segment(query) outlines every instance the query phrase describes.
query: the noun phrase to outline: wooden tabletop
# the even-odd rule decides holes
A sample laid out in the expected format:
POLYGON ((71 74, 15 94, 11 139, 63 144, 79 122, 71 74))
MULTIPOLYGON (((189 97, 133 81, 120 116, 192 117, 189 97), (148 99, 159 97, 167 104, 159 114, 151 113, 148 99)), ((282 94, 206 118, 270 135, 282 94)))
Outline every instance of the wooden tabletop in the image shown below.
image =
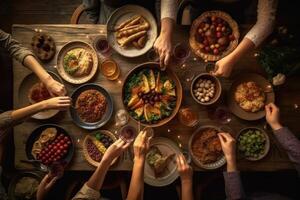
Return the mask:
MULTIPOLYGON (((76 149, 73 159, 67 170, 93 170, 94 168, 85 161, 82 152, 81 144, 85 135, 91 132, 77 127, 72 121, 69 111, 61 112, 56 116, 48 120, 36 120, 31 118, 14 128, 15 156, 15 165, 17 169, 32 169, 30 165, 20 162, 21 159, 26 159, 25 148, 26 141, 31 132, 38 126, 47 123, 52 123, 60 125, 68 131, 72 136, 76 144, 76 149)), ((91 43, 91 38, 97 35, 106 35, 106 26, 102 25, 14 25, 12 31, 13 37, 29 48, 35 29, 40 29, 53 37, 56 43, 57 48, 57 52, 68 42, 75 40, 91 43)), ((225 97, 234 77, 241 73, 252 72, 263 74, 263 73, 254 56, 254 51, 240 61, 233 73, 232 78, 227 79, 221 78, 223 90, 221 98, 216 106, 208 107, 198 105, 192 98, 189 91, 190 83, 183 80, 183 70, 175 66, 172 67, 177 74, 182 83, 183 89, 183 97, 182 106, 188 106, 198 111, 200 115, 200 121, 198 126, 210 124, 217 124, 210 118, 210 114, 218 104, 226 105, 225 97)), ((138 64, 148 61, 146 55, 136 58, 124 58, 113 51, 112 58, 119 64, 121 71, 120 82, 107 80, 98 70, 95 76, 90 82, 99 84, 107 90, 112 95, 114 103, 114 111, 113 116, 107 124, 101 129, 106 129, 113 132, 116 131, 114 116, 115 112, 123 107, 121 100, 121 91, 123 80, 128 71, 138 64)), ((300 119, 300 112, 297 106, 300 102, 300 83, 296 84, 297 77, 291 77, 283 87, 275 88, 276 98, 276 103, 280 106, 282 119, 283 123, 299 136, 300 130, 296 119, 300 119)), ((293 168, 284 151, 280 146, 270 131, 268 132, 271 142, 270 152, 263 160, 255 162, 243 160, 238 161, 240 171, 270 171, 293 168)), ((189 138, 193 132, 198 127, 188 128, 178 122, 177 116, 175 118, 165 125, 154 129, 156 136, 161 136, 169 138, 186 150, 189 138)), ((23 79, 31 72, 16 61, 14 62, 14 108, 20 108, 19 98, 27 94, 19 94, 19 88, 23 79)), ((231 121, 227 126, 232 130, 233 134, 237 134, 241 129, 250 126, 264 127, 265 123, 264 119, 253 122, 246 121, 233 116, 231 121)), ((197 75, 198 73, 205 72, 205 63, 201 59, 197 58, 192 54, 185 64, 190 69, 197 75)), ((189 31, 189 27, 176 26, 174 31, 173 40, 173 44, 180 42, 188 42, 189 31)), ((120 160, 118 164, 112 170, 132 170, 131 154, 128 151, 120 160)), ((54 67, 56 64, 56 56, 48 63, 42 65, 48 70, 57 73, 54 67)), ((64 82, 69 94, 71 94, 78 86, 64 82)), ((243 34, 248 28, 240 27, 243 34)), ((137 127, 137 124, 131 120, 130 124, 137 127)), ((193 164, 194 169, 199 170, 203 170, 198 168, 193 164)))

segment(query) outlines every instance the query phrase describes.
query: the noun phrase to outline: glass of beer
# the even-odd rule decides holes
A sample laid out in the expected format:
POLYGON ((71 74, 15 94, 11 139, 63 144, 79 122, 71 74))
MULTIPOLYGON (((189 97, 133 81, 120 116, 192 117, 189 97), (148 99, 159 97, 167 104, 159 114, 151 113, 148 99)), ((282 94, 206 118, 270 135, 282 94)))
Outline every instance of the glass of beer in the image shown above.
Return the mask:
POLYGON ((114 60, 110 59, 108 59, 104 60, 101 64, 101 71, 104 76, 109 80, 114 80, 118 79, 118 78, 120 74, 120 69, 118 65, 114 60))

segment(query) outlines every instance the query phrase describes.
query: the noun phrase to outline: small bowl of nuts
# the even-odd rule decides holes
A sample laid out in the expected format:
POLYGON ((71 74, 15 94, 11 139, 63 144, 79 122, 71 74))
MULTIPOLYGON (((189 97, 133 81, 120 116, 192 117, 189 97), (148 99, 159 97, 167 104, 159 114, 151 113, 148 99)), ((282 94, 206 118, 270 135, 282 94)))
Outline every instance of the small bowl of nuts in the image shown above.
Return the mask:
POLYGON ((219 98, 221 94, 221 90, 222 90, 220 81, 214 76, 208 73, 202 73, 195 77, 191 85, 191 94, 195 101, 202 105, 210 105, 216 102, 219 98))

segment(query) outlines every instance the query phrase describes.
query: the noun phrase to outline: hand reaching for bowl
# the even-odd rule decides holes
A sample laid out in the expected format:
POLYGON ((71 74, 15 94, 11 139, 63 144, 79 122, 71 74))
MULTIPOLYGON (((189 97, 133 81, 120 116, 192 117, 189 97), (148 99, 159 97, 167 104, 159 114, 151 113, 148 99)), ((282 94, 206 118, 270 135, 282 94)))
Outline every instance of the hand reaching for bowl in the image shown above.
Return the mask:
POLYGON ((177 164, 178 168, 177 169, 179 173, 181 180, 181 182, 186 182, 188 181, 192 182, 193 176, 193 171, 192 167, 188 164, 183 154, 181 154, 177 156, 176 159, 177 164))
POLYGON ((116 158, 120 156, 130 145, 132 143, 127 143, 121 139, 120 138, 117 140, 111 145, 109 147, 106 151, 103 156, 102 161, 108 161, 110 163, 116 158))
POLYGON ((52 96, 63 96, 67 94, 65 93, 67 93, 64 85, 55 80, 50 76, 51 77, 47 79, 44 83, 46 85, 47 89, 52 96))
POLYGON ((136 138, 133 145, 134 153, 134 160, 137 161, 144 161, 147 153, 149 149, 151 138, 152 140, 152 137, 148 137, 145 131, 141 131, 136 138))
POLYGON ((59 97, 55 97, 39 102, 42 106, 43 111, 44 110, 51 109, 66 110, 71 104, 71 98, 67 96, 61 96, 59 97))
POLYGON ((225 156, 227 163, 227 171, 236 171, 236 142, 234 138, 228 133, 218 133, 218 137, 219 137, 223 152, 225 156))
POLYGON ((224 77, 229 77, 231 74, 232 70, 234 66, 234 63, 233 58, 232 60, 230 56, 225 56, 225 57, 221 59, 215 63, 215 70, 211 73, 215 76, 224 77))
POLYGON ((55 183, 58 179, 58 177, 54 177, 49 175, 51 174, 47 174, 42 180, 39 185, 37 191, 36 196, 37 200, 41 200, 45 199, 46 196, 50 190, 51 190, 55 183))
POLYGON ((271 127, 273 130, 277 130, 281 128, 282 128, 282 124, 281 126, 279 119, 280 117, 280 112, 278 107, 273 103, 269 103, 269 104, 265 106, 266 115, 266 119, 268 123, 271 127))

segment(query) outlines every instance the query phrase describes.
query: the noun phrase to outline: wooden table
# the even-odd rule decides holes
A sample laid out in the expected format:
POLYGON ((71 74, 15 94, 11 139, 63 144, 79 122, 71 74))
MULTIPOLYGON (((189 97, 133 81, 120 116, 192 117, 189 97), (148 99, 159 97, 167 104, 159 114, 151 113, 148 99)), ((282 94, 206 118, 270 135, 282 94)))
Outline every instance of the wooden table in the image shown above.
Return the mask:
MULTIPOLYGON (((81 144, 83 137, 91 132, 77 127, 72 121, 68 112, 62 112, 53 118, 45 121, 41 121, 30 118, 23 123, 14 128, 15 154, 15 165, 17 169, 32 169, 30 165, 20 162, 21 159, 26 159, 25 150, 25 143, 27 138, 34 129, 38 126, 47 123, 54 123, 59 125, 69 131, 76 143, 76 150, 72 161, 69 166, 68 170, 93 170, 94 168, 85 161, 82 152, 81 144)), ((14 25, 12 32, 14 38, 18 40, 25 46, 30 48, 30 42, 36 28, 48 33, 56 40, 57 52, 61 49, 63 45, 72 40, 79 40, 91 43, 91 40, 86 36, 106 35, 106 28, 102 25, 14 25)), ((300 129, 296 119, 300 119, 300 113, 299 109, 295 109, 294 104, 300 103, 300 84, 296 82, 297 77, 293 77, 288 80, 288 83, 276 90, 276 102, 281 108, 282 117, 284 124, 290 127, 294 132, 299 133, 300 129)), ((244 160, 239 160, 238 164, 241 171, 271 171, 283 169, 289 169, 293 167, 284 152, 280 147, 272 134, 269 133, 271 141, 271 148, 269 153, 263 160, 255 162, 251 162, 244 160)), ((167 137, 176 142, 181 144, 182 148, 187 148, 189 138, 196 128, 188 128, 180 124, 176 116, 172 121, 161 127, 155 129, 156 136, 162 136, 167 137)), ((206 107, 198 105, 191 97, 189 89, 189 83, 183 80, 182 74, 183 70, 178 67, 172 67, 182 81, 183 89, 183 97, 182 106, 189 106, 198 111, 201 117, 200 118, 199 126, 214 123, 209 117, 210 110, 212 110, 216 107, 206 107)), ((123 108, 121 100, 121 92, 122 84, 114 81, 110 81, 103 77, 99 71, 99 69, 92 82, 102 85, 112 96, 114 103, 114 114, 119 109, 123 108)), ((121 69, 121 80, 124 78, 128 71, 138 64, 148 61, 146 55, 136 58, 126 58, 121 56, 114 52, 112 58, 116 60, 121 69)), ((18 99, 19 87, 24 77, 31 72, 24 67, 18 62, 14 61, 14 108, 19 108, 18 99)), ((238 64, 236 69, 233 73, 233 77, 239 73, 248 71, 252 72, 263 73, 256 61, 255 57, 251 53, 243 59, 238 64)), ((263 128, 265 121, 264 119, 253 122, 248 122, 233 116, 232 120, 228 126, 232 129, 234 134, 243 128, 249 126, 257 126, 263 128)), ((195 74, 205 71, 205 64, 202 60, 195 58, 193 54, 186 63, 187 67, 193 70, 195 74)), ((188 42, 189 27, 182 27, 176 26, 174 33, 174 45, 178 42, 188 42)), ((132 170, 132 162, 129 155, 111 170, 132 170)), ((225 96, 233 80, 221 78, 223 92, 219 104, 225 103, 225 96)), ((46 69, 57 73, 54 67, 56 64, 56 57, 49 63, 43 65, 46 69)), ((115 132, 114 121, 114 117, 102 128, 115 132)), ((77 86, 63 81, 70 95, 77 86)), ((129 123, 137 127, 136 123, 130 121, 129 123)), ((248 28, 241 27, 242 33, 248 28)), ((193 165, 196 170, 200 169, 193 165)))

